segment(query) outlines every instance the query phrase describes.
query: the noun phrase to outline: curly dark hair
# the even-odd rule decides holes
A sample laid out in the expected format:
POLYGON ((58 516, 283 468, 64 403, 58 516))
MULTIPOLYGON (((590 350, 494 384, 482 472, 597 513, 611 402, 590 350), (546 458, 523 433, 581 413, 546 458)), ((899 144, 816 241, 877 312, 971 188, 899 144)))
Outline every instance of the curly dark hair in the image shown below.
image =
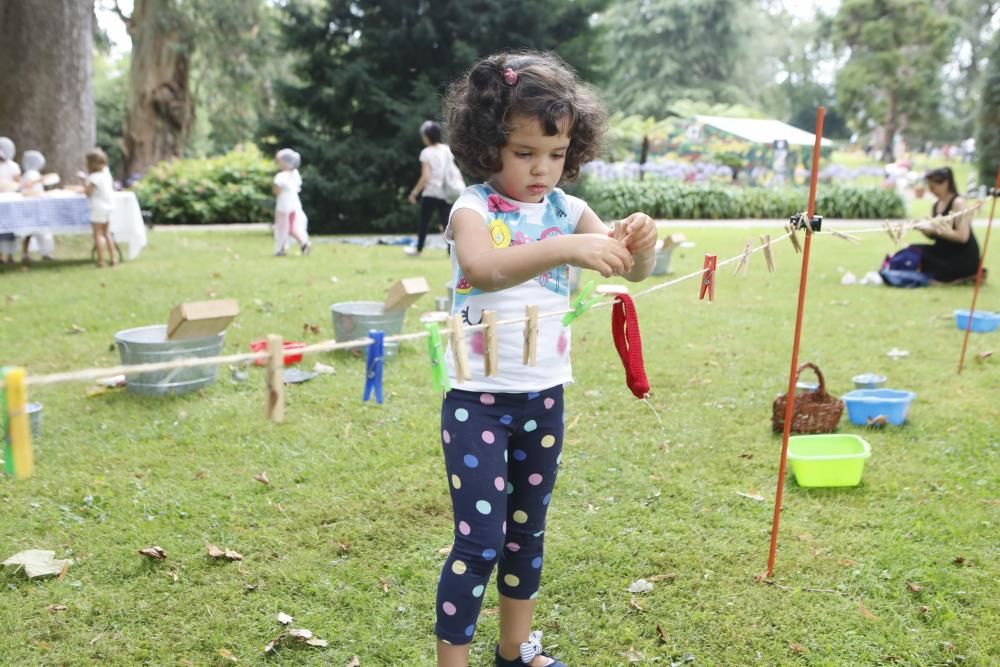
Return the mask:
POLYGON ((444 115, 447 120, 448 142, 454 157, 467 172, 485 180, 502 169, 500 150, 506 143, 512 130, 510 119, 514 114, 538 118, 545 135, 558 135, 560 122, 568 121, 567 132, 570 140, 561 181, 572 181, 578 176, 581 165, 597 156, 607 122, 607 111, 597 95, 557 54, 531 51, 497 53, 480 61, 450 87, 444 102, 444 115), (515 83, 508 83, 504 73, 509 68, 517 75, 515 83))

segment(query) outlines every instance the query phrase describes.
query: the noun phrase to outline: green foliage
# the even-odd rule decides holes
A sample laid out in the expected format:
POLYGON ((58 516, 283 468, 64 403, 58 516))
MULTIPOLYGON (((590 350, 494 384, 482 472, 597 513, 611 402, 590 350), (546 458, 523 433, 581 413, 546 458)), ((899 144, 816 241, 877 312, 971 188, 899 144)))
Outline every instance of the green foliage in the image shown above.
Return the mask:
POLYGON ((284 83, 280 89, 281 104, 262 130, 268 147, 291 146, 303 154, 303 200, 310 211, 325 211, 325 215, 311 218, 319 232, 411 229, 417 213, 405 200, 406 191, 419 177, 418 153, 422 147, 418 129, 422 120, 441 118, 441 96, 447 84, 471 66, 477 58, 505 49, 528 48, 557 51, 586 78, 595 70, 590 17, 606 0, 560 0, 540 6, 530 1, 491 0, 472 4, 460 0, 420 3, 403 0, 328 0, 309 4, 288 3, 285 9, 285 36, 287 48, 301 55, 293 71, 301 83, 284 83))
POLYGON ((1000 31, 993 38, 988 68, 984 74, 980 97, 976 144, 979 182, 990 187, 995 186, 997 170, 1000 166, 1000 31))
POLYGON ((117 177, 123 177, 122 136, 122 130, 126 107, 127 93, 127 73, 129 69, 129 59, 124 57, 112 62, 106 55, 99 52, 94 54, 93 67, 93 91, 95 104, 96 128, 96 144, 108 154, 110 172, 117 177))
POLYGON ((849 59, 837 72, 836 88, 839 107, 857 129, 866 130, 870 122, 884 125, 891 145, 892 135, 901 128, 901 120, 905 118, 907 133, 918 133, 940 122, 941 68, 952 45, 957 23, 934 7, 931 0, 843 0, 832 23, 832 37, 836 45, 849 51, 849 59))
POLYGON ((213 224, 269 220, 272 216, 273 198, 271 190, 275 168, 273 161, 267 158, 253 145, 242 145, 223 156, 208 158, 193 158, 164 161, 155 166, 133 187, 143 208, 153 211, 153 223, 182 224, 213 224))
MULTIPOLYGON (((722 186, 713 184, 689 184, 665 180, 600 180, 585 178, 575 190, 604 219, 619 219, 639 210, 657 219, 710 219, 785 218, 796 212, 806 210, 808 194, 805 190, 789 188, 773 189, 722 186)), ((868 218, 898 218, 904 215, 903 202, 895 191, 879 189, 833 186, 823 188, 817 193, 816 212, 824 217, 849 219, 868 218)))

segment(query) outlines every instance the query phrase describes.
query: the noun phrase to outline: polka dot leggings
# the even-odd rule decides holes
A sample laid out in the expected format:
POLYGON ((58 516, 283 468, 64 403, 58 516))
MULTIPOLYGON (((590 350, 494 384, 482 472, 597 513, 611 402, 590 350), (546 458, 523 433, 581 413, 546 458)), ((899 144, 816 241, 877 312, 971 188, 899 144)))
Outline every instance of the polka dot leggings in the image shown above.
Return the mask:
POLYGON ((563 434, 563 389, 561 385, 536 393, 484 393, 453 390, 447 393, 442 405, 442 442, 454 513, 454 545, 442 571, 437 592, 436 637, 452 644, 466 644, 472 640, 485 589, 495 565, 498 569, 497 591, 512 599, 535 599, 538 591, 542 566, 545 519, 561 457, 563 434))

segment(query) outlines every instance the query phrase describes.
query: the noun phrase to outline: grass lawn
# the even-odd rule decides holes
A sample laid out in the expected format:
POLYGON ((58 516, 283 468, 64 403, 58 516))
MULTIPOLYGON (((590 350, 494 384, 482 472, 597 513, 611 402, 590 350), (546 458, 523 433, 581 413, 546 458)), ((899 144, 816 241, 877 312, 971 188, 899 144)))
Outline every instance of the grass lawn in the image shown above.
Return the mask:
MULTIPOLYGON (((801 360, 817 362, 835 394, 845 393, 857 372, 883 372, 892 386, 918 392, 908 425, 871 432, 843 421, 840 431, 862 434, 874 449, 859 488, 802 489, 788 476, 774 587, 754 580, 765 569, 780 439, 770 433, 771 402, 787 383, 799 269, 790 243, 776 247, 777 274, 769 275, 756 254, 748 278, 720 269, 714 304, 697 301, 698 283, 690 281, 637 300, 656 415, 630 395, 610 337, 608 308, 588 313, 574 324, 575 383, 567 391, 567 441, 547 534, 546 568, 536 625, 569 666, 668 664, 747 665, 1000 664, 1000 360, 972 361, 980 351, 999 351, 1000 333, 973 336, 966 373, 954 374, 962 339, 949 314, 970 304, 971 288, 908 290, 839 285, 841 267, 863 276, 891 249, 884 233, 855 246, 825 236, 814 243, 801 360), (630 583, 659 576, 651 593, 629 594, 630 583), (885 353, 894 347, 910 350, 910 357, 894 362, 885 353)), ((264 663, 264 645, 279 634, 278 611, 331 643, 328 649, 283 648, 270 664, 343 666, 356 654, 362 665, 432 665, 435 583, 452 530, 438 434, 439 397, 433 394, 424 341, 408 344, 385 367, 386 403, 362 403, 363 361, 343 353, 305 359, 334 365, 337 372, 288 389, 285 425, 265 420, 264 372, 253 367, 248 383, 234 383, 224 367, 216 384, 198 394, 153 400, 116 391, 88 398, 83 383, 34 387, 29 398, 44 403, 41 437, 35 441, 36 475, 25 482, 0 477, 0 559, 27 548, 45 548, 76 561, 62 580, 36 580, 0 573, 0 663, 7 665, 211 665, 264 663), (206 542, 243 553, 243 562, 216 562, 205 557, 206 542), (167 551, 166 561, 149 561, 135 552, 156 543, 167 551), (270 485, 253 480, 266 470, 270 485)), ((380 297, 392 280, 422 273, 440 295, 450 267, 442 251, 411 261, 397 248, 318 244, 310 258, 273 259, 266 233, 155 233, 139 260, 99 272, 83 260, 90 248, 82 237, 66 237, 70 261, 0 274, 0 357, 35 374, 118 364, 112 336, 120 329, 162 322, 176 302, 214 297, 236 297, 244 310, 226 336, 225 352, 247 351, 249 342, 270 333, 312 342, 332 337, 330 303, 380 297), (304 333, 305 324, 320 325, 322 334, 304 333)), ((698 246, 675 254, 671 269, 677 276, 700 268, 705 251, 729 258, 742 250, 747 230, 683 230, 698 246)), ((490 665, 497 628, 495 589, 487 592, 471 664, 490 665)), ((996 278, 982 290, 980 308, 1000 310, 996 278)), ((991 248, 989 270, 1000 280, 1000 248, 991 248)), ((419 327, 415 308, 406 329, 419 327)))

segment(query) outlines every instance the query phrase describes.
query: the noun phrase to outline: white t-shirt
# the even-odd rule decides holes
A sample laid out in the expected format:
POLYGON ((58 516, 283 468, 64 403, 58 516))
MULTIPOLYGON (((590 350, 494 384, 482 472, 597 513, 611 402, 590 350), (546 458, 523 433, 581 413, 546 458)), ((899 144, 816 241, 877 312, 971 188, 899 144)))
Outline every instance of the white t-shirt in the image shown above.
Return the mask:
POLYGON ((301 189, 302 181, 301 177, 297 169, 284 170, 277 173, 274 178, 274 185, 279 188, 276 204, 276 211, 281 212, 291 212, 299 210, 302 206, 298 195, 301 189))
POLYGON ((16 183, 17 177, 21 175, 21 170, 18 164, 12 160, 0 161, 0 184, 11 184, 16 183))
MULTIPOLYGON (((508 392, 535 392, 573 381, 570 357, 570 328, 562 326, 561 316, 538 319, 537 363, 534 367, 522 364, 524 324, 502 325, 498 327, 498 376, 485 377, 483 363, 483 332, 479 330, 466 334, 471 381, 458 383, 450 350, 446 358, 451 382, 454 388, 471 391, 508 392)), ((481 215, 496 248, 528 244, 553 236, 572 234, 587 205, 584 201, 556 189, 540 203, 525 203, 503 197, 487 184, 469 186, 453 205, 451 215, 463 207, 473 210, 481 215)), ((484 292, 472 287, 465 281, 457 261, 457 252, 451 252, 452 268, 455 290, 451 314, 461 316, 465 324, 480 324, 484 309, 496 311, 497 321, 525 318, 525 305, 537 304, 540 314, 567 309, 569 304, 569 282, 568 265, 559 266, 519 285, 495 292, 484 292)), ((449 243, 454 244, 450 222, 444 236, 449 243)))
POLYGON ((113 205, 114 194, 113 181, 108 167, 106 166, 99 171, 89 173, 86 178, 87 182, 95 187, 89 196, 90 218, 91 223, 109 223, 113 205))
POLYGON ((41 181, 41 173, 37 170, 28 170, 23 173, 20 181, 22 186, 21 190, 22 194, 29 195, 39 195, 44 193, 44 186, 41 181))
POLYGON ((453 160, 451 149, 445 144, 439 143, 432 146, 426 146, 419 155, 420 162, 428 165, 430 172, 428 180, 422 192, 422 196, 445 199, 445 195, 443 187, 444 179, 448 169, 453 160))

